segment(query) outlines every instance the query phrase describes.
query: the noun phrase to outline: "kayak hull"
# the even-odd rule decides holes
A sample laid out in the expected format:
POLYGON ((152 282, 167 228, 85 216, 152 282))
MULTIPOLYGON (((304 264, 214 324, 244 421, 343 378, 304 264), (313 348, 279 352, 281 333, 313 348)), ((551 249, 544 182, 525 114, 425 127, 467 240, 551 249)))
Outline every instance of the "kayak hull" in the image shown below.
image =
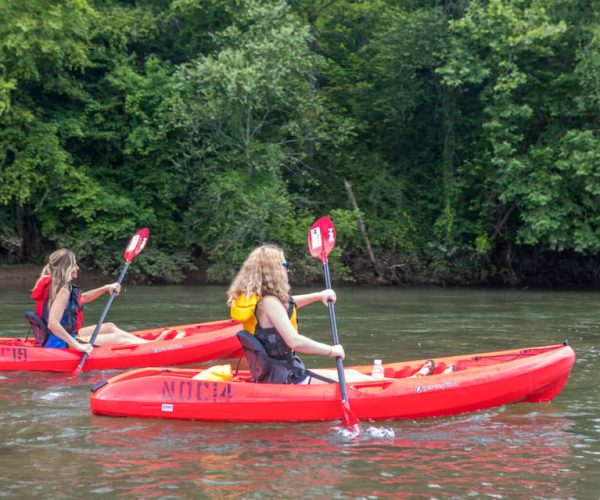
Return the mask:
MULTIPOLYGON (((83 367, 83 371, 113 369, 122 369, 160 365, 168 366, 194 363, 229 357, 239 357, 243 354, 235 334, 241 329, 239 323, 231 320, 217 321, 156 328, 137 331, 131 333, 142 338, 151 339, 165 330, 172 330, 165 340, 136 345, 124 345, 96 347, 83 367), (185 336, 173 339, 178 332, 184 332, 185 336)), ((72 349, 59 349, 43 348, 36 345, 34 339, 14 338, 0 338, 0 371, 28 370, 34 371, 71 372, 77 367, 83 353, 72 349)))
MULTIPOLYGON (((384 364, 385 379, 346 383, 351 411, 360 419, 414 419, 459 414, 518 402, 547 402, 554 398, 567 382, 575 360, 575 353, 568 345, 557 345, 436 359, 437 372, 427 377, 410 377, 426 360, 384 364), (452 364, 457 370, 446 374, 439 373, 452 364)), ((343 417, 339 384, 280 385, 251 383, 247 372, 241 372, 230 382, 214 382, 193 379, 199 370, 148 368, 120 374, 95 388, 90 400, 91 412, 100 415, 221 421, 251 421, 255 422, 336 420, 343 417)), ((371 366, 351 367, 365 374, 370 373, 371 366)))

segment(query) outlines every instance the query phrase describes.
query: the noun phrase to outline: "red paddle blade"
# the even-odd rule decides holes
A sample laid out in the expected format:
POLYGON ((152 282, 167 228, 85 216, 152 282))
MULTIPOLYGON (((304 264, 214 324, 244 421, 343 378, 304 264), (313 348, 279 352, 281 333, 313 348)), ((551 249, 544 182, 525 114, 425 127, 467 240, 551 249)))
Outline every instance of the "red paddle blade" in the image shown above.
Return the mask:
POLYGON ((356 415, 351 411, 348 401, 342 401, 343 413, 342 423, 345 428, 350 430, 354 433, 358 434, 362 432, 362 429, 360 425, 360 421, 356 415))
POLYGON ((133 259, 142 252, 146 245, 149 238, 149 228, 144 228, 140 230, 132 237, 127 246, 124 253, 124 258, 127 264, 130 264, 133 259))
POLYGON ((71 379, 72 378, 76 377, 82 373, 82 367, 79 363, 76 368, 74 370, 70 375, 71 379))
POLYGON ((326 216, 317 220, 310 228, 308 234, 308 242, 309 250, 312 256, 319 259, 324 263, 327 262, 328 256, 335 245, 336 237, 336 232, 332 220, 326 216))

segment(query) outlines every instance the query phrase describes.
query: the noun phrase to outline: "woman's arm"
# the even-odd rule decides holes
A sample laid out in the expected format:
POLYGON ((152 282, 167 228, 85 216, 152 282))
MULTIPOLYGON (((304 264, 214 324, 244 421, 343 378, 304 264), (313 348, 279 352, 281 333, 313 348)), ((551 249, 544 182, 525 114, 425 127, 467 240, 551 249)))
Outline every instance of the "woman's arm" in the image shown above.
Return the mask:
MULTIPOLYGON (((343 347, 340 344, 332 346, 319 342, 313 340, 296 332, 288 317, 286 309, 280 301, 275 296, 267 296, 262 298, 260 304, 262 315, 260 323, 267 328, 271 326, 275 327, 286 343, 290 348, 300 353, 324 355, 330 357, 340 357, 344 359, 345 355, 343 347)), ((319 299, 316 297, 313 302, 319 299)))
POLYGON ((81 344, 74 339, 64 328, 60 322, 68 303, 70 293, 67 287, 63 287, 58 293, 50 308, 48 316, 48 328, 54 335, 67 343, 71 347, 83 352, 91 353, 92 349, 93 349, 91 345, 81 344))
POLYGON ((91 290, 82 293, 82 300, 84 304, 92 301, 96 299, 102 295, 106 293, 110 293, 114 290, 117 295, 120 293, 121 287, 119 283, 115 282, 115 283, 105 285, 101 287, 91 290))
POLYGON ((298 309, 304 306, 315 302, 320 300, 326 307, 330 299, 334 304, 336 301, 336 293, 331 289, 326 289, 321 291, 307 294, 293 296, 294 301, 298 309))

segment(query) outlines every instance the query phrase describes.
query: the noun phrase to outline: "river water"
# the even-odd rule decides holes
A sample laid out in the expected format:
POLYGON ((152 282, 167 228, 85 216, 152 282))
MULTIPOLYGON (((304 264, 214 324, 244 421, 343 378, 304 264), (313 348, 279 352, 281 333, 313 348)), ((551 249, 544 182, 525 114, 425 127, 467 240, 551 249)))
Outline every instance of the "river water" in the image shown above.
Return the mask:
MULTIPOLYGON (((301 498, 600 498, 600 316, 598 292, 562 291, 382 288, 339 288, 336 309, 340 338, 347 352, 346 365, 371 363, 374 358, 393 361, 559 343, 568 338, 578 357, 571 376, 562 393, 551 403, 510 405, 470 414, 425 420, 362 422, 364 432, 358 437, 350 435, 335 422, 300 424, 244 424, 111 418, 90 415, 89 387, 117 372, 88 372, 73 380, 62 374, 15 372, 0 372, 0 497, 91 498, 301 498)), ((226 318, 223 287, 127 287, 113 303, 107 319, 129 330, 226 318)), ((31 307, 26 287, 0 287, 0 335, 19 336, 26 334, 23 312, 31 307)), ((330 333, 327 310, 318 303, 301 310, 300 327, 305 334, 329 343, 330 333)), ((86 325, 100 317, 104 298, 86 307, 86 325)), ((303 355, 308 367, 335 367, 330 359, 303 355)))

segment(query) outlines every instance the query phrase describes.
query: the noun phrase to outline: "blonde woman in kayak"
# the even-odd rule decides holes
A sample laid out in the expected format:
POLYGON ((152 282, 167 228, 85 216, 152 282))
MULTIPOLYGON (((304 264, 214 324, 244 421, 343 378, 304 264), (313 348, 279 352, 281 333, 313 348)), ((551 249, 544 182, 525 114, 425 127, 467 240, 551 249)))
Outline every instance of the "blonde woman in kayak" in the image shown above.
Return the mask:
MULTIPOLYGON (((294 354, 295 352, 320 355, 332 358, 340 357, 344 360, 345 354, 342 345, 331 345, 315 341, 299 333, 297 323, 297 309, 320 300, 326 308, 329 300, 336 302, 336 293, 330 289, 308 294, 291 296, 288 278, 288 264, 281 248, 268 244, 259 247, 252 251, 242 266, 227 292, 232 318, 243 322, 244 329, 260 341, 270 359, 275 361, 277 368, 269 379, 262 382, 302 384, 324 382, 310 375, 324 376, 337 382, 337 370, 311 370, 307 373, 301 360, 294 354)), ((347 381, 367 380, 371 378, 353 370, 345 370, 347 381)))
MULTIPOLYGON (((72 282, 77 278, 79 268, 74 253, 67 249, 59 249, 51 254, 47 264, 43 269, 32 291, 31 298, 36 301, 36 314, 45 321, 50 332, 44 347, 55 348, 62 348, 69 347, 91 354, 93 346, 87 342, 93 333, 95 326, 82 327, 83 319, 83 304, 90 302, 107 293, 114 293, 119 294, 121 288, 119 283, 108 284, 92 290, 81 293, 78 286, 72 282)), ((122 330, 112 323, 103 323, 95 342, 96 346, 127 344, 143 344, 151 341, 136 336, 122 330)))

